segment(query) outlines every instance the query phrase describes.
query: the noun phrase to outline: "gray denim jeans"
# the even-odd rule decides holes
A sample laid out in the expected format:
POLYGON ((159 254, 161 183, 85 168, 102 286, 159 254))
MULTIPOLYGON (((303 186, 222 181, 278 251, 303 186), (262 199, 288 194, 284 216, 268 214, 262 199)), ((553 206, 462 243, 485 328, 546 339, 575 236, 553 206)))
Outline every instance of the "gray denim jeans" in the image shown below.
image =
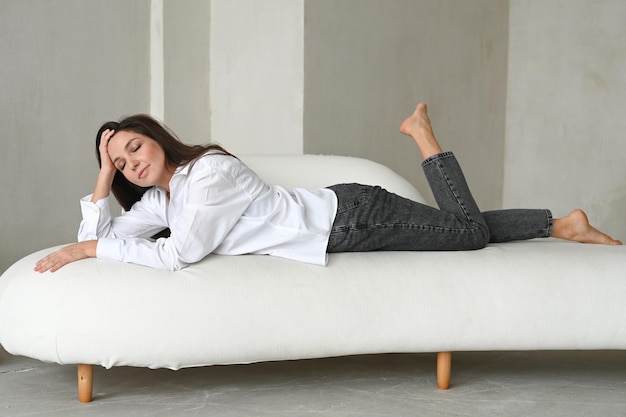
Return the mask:
POLYGON ((341 184, 328 187, 336 193, 338 200, 338 209, 331 231, 327 252, 337 252, 389 250, 433 251, 438 250, 470 250, 483 248, 488 242, 501 242, 551 236, 553 214, 547 209, 518 209, 481 212, 473 198, 460 167, 452 152, 445 152, 427 159, 421 164, 439 209, 432 207, 393 194, 380 187, 357 184, 341 184))

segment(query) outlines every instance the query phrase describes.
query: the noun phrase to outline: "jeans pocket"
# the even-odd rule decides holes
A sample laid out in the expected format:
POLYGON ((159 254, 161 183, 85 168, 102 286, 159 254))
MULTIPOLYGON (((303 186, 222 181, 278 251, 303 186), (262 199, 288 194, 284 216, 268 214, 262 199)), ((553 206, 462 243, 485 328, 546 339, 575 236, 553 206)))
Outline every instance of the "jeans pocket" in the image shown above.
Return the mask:
POLYGON ((330 187, 328 187, 336 193, 338 201, 337 214, 342 214, 369 203, 371 192, 371 187, 358 184, 342 184, 330 187))

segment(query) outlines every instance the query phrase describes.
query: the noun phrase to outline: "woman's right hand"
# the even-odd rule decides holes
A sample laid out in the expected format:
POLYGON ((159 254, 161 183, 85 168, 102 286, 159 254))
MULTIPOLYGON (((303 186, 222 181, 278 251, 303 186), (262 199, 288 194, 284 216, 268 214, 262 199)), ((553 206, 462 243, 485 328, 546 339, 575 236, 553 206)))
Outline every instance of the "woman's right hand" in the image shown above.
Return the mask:
POLYGON ((99 147, 101 166, 100 170, 92 198, 92 202, 96 203, 99 200, 108 196, 110 192, 114 178, 115 178, 116 168, 108 152, 108 143, 111 137, 115 134, 114 130, 108 129, 102 132, 99 147))
POLYGON ((116 168, 113 163, 109 154, 108 149, 108 144, 111 137, 115 134, 115 130, 107 129, 102 132, 100 141, 99 148, 101 163, 101 171, 108 174, 114 175, 116 168))
POLYGON ((34 270, 41 273, 48 271, 53 272, 70 263, 83 259, 96 257, 97 251, 97 240, 88 240, 67 246, 39 260, 35 265, 34 270))

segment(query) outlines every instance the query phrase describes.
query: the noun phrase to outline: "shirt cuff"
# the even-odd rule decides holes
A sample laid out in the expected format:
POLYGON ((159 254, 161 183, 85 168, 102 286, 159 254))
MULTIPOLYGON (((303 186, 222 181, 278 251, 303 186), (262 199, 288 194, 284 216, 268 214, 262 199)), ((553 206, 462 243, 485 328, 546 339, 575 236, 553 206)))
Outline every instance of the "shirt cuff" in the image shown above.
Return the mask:
POLYGON ((80 207, 82 216, 82 220, 79 228, 78 239, 79 241, 99 239, 98 238, 101 225, 110 223, 111 217, 108 197, 98 200, 95 204, 91 201, 93 194, 91 194, 80 199, 80 207))
POLYGON ((84 220, 98 220, 102 216, 110 218, 110 214, 109 197, 103 198, 94 203, 91 201, 92 195, 88 195, 88 196, 81 198, 80 201, 81 212, 84 220))
POLYGON ((108 238, 99 238, 96 249, 96 257, 100 259, 105 259, 119 261, 123 261, 122 251, 123 241, 118 239, 108 238))

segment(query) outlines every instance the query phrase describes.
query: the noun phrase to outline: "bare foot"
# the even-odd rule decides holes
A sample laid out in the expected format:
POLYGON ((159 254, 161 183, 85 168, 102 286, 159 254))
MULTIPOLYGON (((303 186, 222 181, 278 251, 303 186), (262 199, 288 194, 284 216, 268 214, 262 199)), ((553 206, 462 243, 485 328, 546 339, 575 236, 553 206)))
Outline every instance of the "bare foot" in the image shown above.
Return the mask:
POLYGON ((613 245, 622 245, 622 242, 614 239, 602 232, 591 226, 586 215, 582 210, 576 209, 565 217, 554 220, 552 236, 558 238, 584 243, 589 243, 613 245))
POLYGON ((430 121, 428 116, 426 103, 421 102, 417 106, 413 114, 403 121, 400 127, 400 132, 413 138, 417 144, 421 152, 424 159, 443 152, 434 135, 430 121))

